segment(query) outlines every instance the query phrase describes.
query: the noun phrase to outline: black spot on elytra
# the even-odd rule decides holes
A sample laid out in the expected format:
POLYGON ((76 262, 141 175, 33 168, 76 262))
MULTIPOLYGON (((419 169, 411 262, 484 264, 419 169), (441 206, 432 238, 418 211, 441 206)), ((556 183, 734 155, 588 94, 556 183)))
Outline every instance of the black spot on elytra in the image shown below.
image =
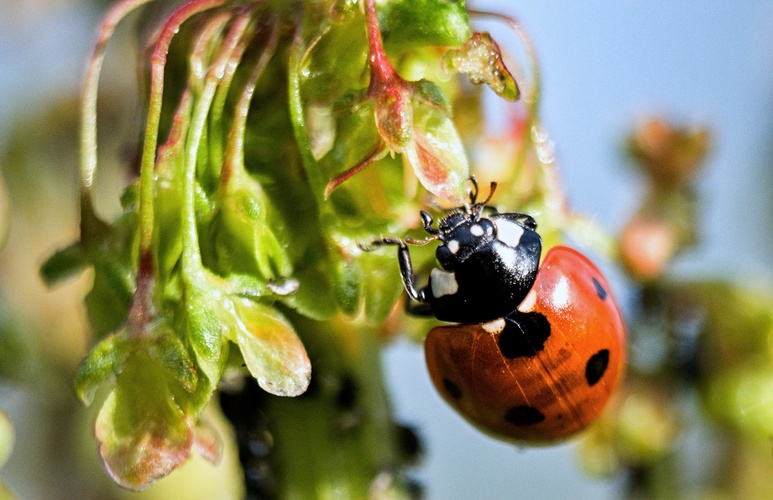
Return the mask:
POLYGON ((602 349, 590 357, 586 365, 585 374, 586 380, 589 386, 594 386, 603 376, 608 366, 609 360, 609 349, 602 349))
POLYGON ((539 423, 545 420, 544 414, 535 408, 527 405, 520 405, 512 407, 505 412, 504 419, 508 422, 518 426, 525 426, 539 423))
POLYGON ((444 387, 446 391, 453 399, 457 400, 462 397, 462 392, 458 385, 444 377, 442 382, 444 387))
POLYGON ((598 296, 601 300, 605 300, 607 298, 608 294, 607 292, 597 279, 593 276, 592 280, 595 290, 598 296))
POLYGON ((506 358, 513 359, 519 357, 528 357, 533 356, 544 349, 544 345, 551 333, 550 325, 546 317, 539 313, 520 313, 516 311, 505 318, 505 326, 499 337, 498 343, 500 351, 506 358))

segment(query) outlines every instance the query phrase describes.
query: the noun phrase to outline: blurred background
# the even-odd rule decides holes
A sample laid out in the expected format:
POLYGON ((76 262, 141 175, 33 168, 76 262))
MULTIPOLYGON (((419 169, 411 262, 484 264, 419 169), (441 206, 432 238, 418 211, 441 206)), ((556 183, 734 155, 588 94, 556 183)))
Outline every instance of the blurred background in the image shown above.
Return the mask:
MULTIPOLYGON (((674 273, 711 275, 770 286, 773 281, 773 34, 773 4, 762 0, 739 3, 713 1, 690 5, 662 0, 566 3, 502 1, 468 2, 470 7, 507 13, 519 19, 534 41, 543 72, 541 119, 555 144, 560 170, 572 209, 587 216, 611 233, 619 232, 642 197, 641 175, 631 168, 623 152, 624 140, 639 120, 655 115, 707 126, 715 139, 698 186, 700 244, 676 259, 674 273)), ((77 101, 84 69, 106 1, 68 0, 0 1, 0 159, 4 185, 0 186, 0 240, 8 239, 0 254, 0 316, 2 328, 18 330, 2 342, 0 404, 15 426, 15 449, 0 473, 3 482, 21 498, 46 498, 56 491, 77 491, 71 465, 61 463, 50 447, 74 448, 86 471, 98 461, 95 442, 88 440, 88 421, 73 404, 70 374, 86 347, 83 333, 85 322, 80 302, 90 277, 47 292, 36 271, 45 257, 77 236, 77 101), (63 422, 84 422, 80 434, 62 436, 63 422), (3 222, 9 205, 13 207, 10 228, 3 222), (22 366, 9 365, 15 358, 22 366)), ((446 406, 431 386, 420 346, 401 339, 385 350, 385 365, 397 418, 415 427, 425 441, 426 455, 416 474, 430 499, 465 498, 617 498, 622 479, 591 479, 578 464, 574 443, 543 449, 518 449, 482 436, 446 406)), ((99 154, 117 170, 127 154, 126 145, 136 142, 140 111, 135 91, 134 53, 130 44, 116 43, 106 65, 104 87, 122 98, 110 101, 99 111, 110 126, 99 154)), ((107 169, 98 204, 105 215, 119 212, 114 194, 125 180, 107 169)), ((515 37, 495 24, 476 24, 477 29, 490 29, 504 47, 519 51, 515 37)), ((612 276, 624 309, 627 301, 625 278, 612 276)), ((110 487, 100 469, 94 467, 94 482, 110 487)), ((492 116, 491 127, 504 127, 503 117, 492 116)), ((131 27, 121 27, 118 36, 131 36, 131 27)), ((700 431, 686 439, 701 440, 700 431)))

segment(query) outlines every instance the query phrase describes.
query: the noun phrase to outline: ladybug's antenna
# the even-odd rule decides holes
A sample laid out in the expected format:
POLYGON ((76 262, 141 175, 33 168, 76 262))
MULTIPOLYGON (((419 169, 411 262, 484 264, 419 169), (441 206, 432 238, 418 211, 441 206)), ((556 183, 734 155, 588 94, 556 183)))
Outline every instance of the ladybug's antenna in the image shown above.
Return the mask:
POLYGON ((472 186, 468 191, 468 195, 470 199, 470 205, 473 206, 475 205, 477 197, 479 193, 479 187, 476 179, 474 175, 471 175, 469 179, 472 186))
MULTIPOLYGON (((487 205, 493 196, 497 186, 497 182, 492 181, 490 185, 490 189, 489 193, 487 197, 484 201, 480 202, 475 202, 475 197, 471 197, 473 204, 469 209, 469 213, 471 213, 477 221, 477 219, 481 213, 483 208, 487 205)), ((477 187, 477 183, 475 183, 476 189, 477 187)), ((477 189, 476 192, 477 195, 477 189)))
POLYGON ((490 185, 490 191, 488 197, 478 205, 483 206, 487 205, 492 198, 497 187, 497 182, 493 181, 492 181, 490 185))

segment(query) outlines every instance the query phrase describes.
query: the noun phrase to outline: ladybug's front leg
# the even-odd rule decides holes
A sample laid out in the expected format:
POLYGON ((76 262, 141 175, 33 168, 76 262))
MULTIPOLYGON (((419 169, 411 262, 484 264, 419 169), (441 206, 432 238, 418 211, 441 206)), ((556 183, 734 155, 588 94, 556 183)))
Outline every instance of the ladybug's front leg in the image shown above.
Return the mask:
POLYGON ((410 298, 417 302, 424 304, 426 301, 425 289, 417 290, 415 284, 415 277, 413 273, 412 264, 409 249, 406 243, 402 240, 396 238, 386 237, 372 241, 370 245, 366 245, 360 244, 359 247, 365 251, 372 251, 381 246, 386 245, 394 245, 398 246, 398 259, 402 280, 405 288, 410 298))

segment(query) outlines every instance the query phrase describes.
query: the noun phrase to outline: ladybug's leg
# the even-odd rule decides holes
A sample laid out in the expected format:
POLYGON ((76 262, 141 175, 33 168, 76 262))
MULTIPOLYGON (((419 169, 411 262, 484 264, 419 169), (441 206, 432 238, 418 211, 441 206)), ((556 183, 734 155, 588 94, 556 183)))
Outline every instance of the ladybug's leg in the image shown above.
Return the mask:
POLYGON ((372 251, 381 246, 386 245, 394 245, 398 246, 398 259, 402 280, 405 288, 410 298, 417 302, 424 303, 426 295, 424 289, 420 290, 416 289, 410 254, 407 244, 402 240, 396 238, 384 237, 380 239, 372 241, 369 246, 363 245, 359 245, 362 250, 367 251, 372 251))
MULTIPOLYGON (((429 303, 423 299, 417 300, 412 300, 411 297, 406 297, 405 306, 405 311, 410 314, 416 316, 434 316, 434 314, 429 303)), ((424 297, 426 296, 425 292, 426 288, 418 290, 420 297, 424 297)))

